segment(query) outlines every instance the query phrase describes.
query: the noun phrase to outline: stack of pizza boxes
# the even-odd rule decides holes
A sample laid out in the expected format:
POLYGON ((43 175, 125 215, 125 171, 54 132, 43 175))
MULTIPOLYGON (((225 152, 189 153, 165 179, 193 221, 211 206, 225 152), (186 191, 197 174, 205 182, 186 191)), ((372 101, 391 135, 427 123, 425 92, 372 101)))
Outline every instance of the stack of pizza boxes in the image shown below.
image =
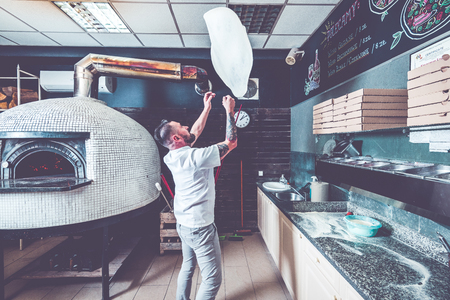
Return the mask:
POLYGON ((333 123, 333 99, 329 99, 318 104, 313 107, 313 134, 321 134, 332 133, 333 123))
POLYGON ((333 119, 336 132, 349 132, 371 130, 401 127, 405 127, 407 122, 407 89, 361 89, 356 91, 334 99, 333 119))
POLYGON ((408 113, 407 126, 413 126, 428 125, 446 123, 450 123, 450 101, 449 97, 450 81, 450 56, 446 53, 441 59, 436 61, 412 70, 408 72, 408 113))
POLYGON ((407 102, 408 98, 406 89, 361 89, 337 98, 331 99, 314 106, 313 115, 313 134, 320 134, 350 132, 381 129, 389 128, 404 127, 407 125, 407 102), (331 117, 329 114, 330 106, 332 113, 331 117))

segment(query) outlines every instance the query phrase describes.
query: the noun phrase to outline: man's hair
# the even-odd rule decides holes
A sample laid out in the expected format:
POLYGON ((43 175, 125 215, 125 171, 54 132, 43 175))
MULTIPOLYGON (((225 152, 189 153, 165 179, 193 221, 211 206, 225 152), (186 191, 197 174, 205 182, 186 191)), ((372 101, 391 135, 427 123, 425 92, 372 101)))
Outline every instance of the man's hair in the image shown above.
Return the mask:
POLYGON ((156 128, 154 132, 154 136, 155 140, 163 146, 167 148, 170 143, 170 137, 172 132, 172 128, 167 120, 162 120, 160 125, 156 128))

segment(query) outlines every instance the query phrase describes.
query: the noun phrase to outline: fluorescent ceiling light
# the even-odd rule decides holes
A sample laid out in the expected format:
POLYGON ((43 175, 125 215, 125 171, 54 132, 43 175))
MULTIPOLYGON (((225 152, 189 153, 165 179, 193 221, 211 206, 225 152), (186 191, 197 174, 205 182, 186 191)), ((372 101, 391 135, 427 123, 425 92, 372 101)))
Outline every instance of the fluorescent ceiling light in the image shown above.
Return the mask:
POLYGON ((81 27, 88 32, 115 33, 130 33, 130 31, 124 23, 112 8, 109 3, 99 2, 100 3, 90 2, 65 2, 59 1, 53 3, 57 6, 71 18, 81 27))

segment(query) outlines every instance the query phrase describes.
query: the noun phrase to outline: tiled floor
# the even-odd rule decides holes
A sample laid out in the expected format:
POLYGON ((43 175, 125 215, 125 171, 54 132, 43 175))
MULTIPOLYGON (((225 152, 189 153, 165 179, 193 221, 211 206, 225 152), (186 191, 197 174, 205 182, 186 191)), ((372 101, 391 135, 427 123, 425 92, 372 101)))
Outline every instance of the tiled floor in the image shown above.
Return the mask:
MULTIPOLYGON (((244 237, 244 241, 221 241, 224 273, 223 283, 216 299, 221 300, 275 300, 292 299, 287 291, 278 271, 259 233, 253 233, 253 235, 244 237)), ((176 285, 176 279, 181 266, 182 259, 180 251, 166 252, 165 256, 160 256, 157 248, 143 241, 136 249, 110 285, 110 293, 111 299, 156 300, 170 300, 175 299, 176 285)), ((73 278, 75 279, 53 279, 15 280, 6 286, 7 299, 22 300, 62 300, 66 299, 81 300, 92 300, 101 299, 101 279, 73 278)), ((194 300, 196 292, 201 282, 201 277, 197 267, 194 277, 191 299, 194 300)))

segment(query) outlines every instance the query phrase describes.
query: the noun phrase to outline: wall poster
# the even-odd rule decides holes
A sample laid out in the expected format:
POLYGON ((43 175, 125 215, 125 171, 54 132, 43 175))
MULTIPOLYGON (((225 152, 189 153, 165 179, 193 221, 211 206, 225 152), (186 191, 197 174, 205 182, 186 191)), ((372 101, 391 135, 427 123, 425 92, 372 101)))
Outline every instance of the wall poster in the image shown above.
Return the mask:
POLYGON ((303 87, 303 92, 299 94, 298 103, 318 94, 344 81, 427 41, 450 30, 450 0, 344 0, 314 34, 301 49, 306 51, 301 63, 300 68, 303 87))
POLYGON ((443 39, 417 52, 410 55, 410 70, 411 70, 441 59, 444 54, 450 54, 450 37, 446 37, 448 38, 443 39))

